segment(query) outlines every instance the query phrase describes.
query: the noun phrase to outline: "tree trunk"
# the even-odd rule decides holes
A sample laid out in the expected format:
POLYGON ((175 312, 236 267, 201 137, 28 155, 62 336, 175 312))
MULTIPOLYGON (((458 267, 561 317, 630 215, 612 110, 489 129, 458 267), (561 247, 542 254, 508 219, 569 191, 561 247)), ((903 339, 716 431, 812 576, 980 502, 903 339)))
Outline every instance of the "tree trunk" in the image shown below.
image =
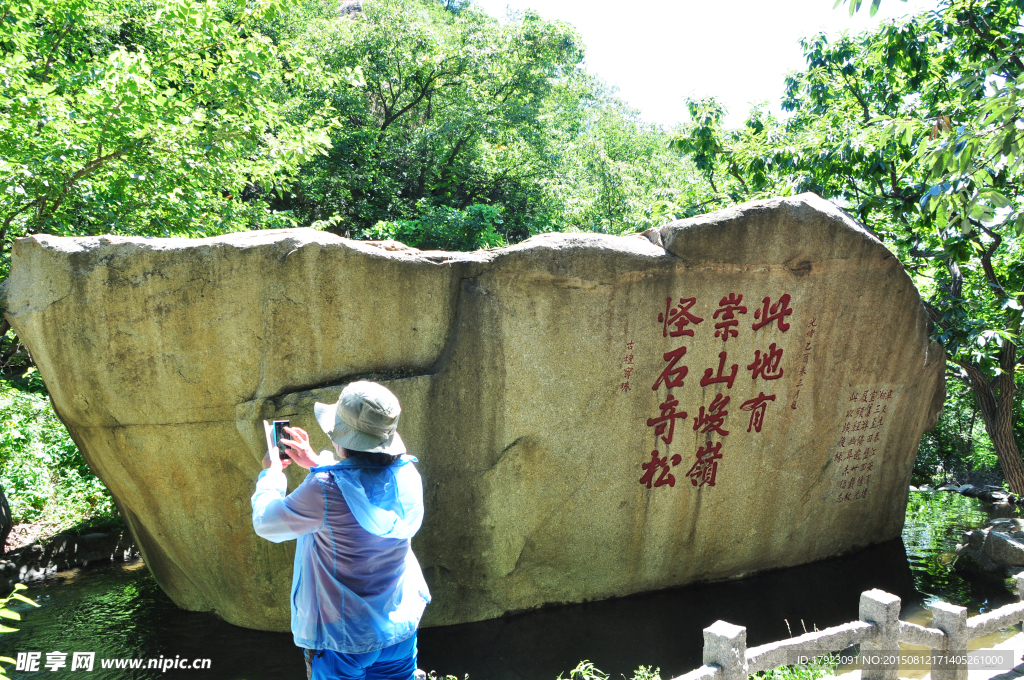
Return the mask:
POLYGON ((1013 432, 1013 402, 1016 390, 1014 375, 1016 364, 1016 345, 1006 341, 999 355, 1001 373, 990 383, 985 380, 980 368, 976 364, 965 362, 960 364, 967 374, 967 383, 978 400, 979 408, 1005 478, 1012 493, 1020 497, 1024 497, 1024 463, 1013 432))
POLYGON ((1011 492, 1018 496, 1024 497, 1024 466, 1019 449, 1015 440, 1012 425, 1012 411, 1008 411, 1005 417, 1003 413, 999 413, 993 430, 988 431, 1000 463, 1004 476, 1009 484, 1011 492))

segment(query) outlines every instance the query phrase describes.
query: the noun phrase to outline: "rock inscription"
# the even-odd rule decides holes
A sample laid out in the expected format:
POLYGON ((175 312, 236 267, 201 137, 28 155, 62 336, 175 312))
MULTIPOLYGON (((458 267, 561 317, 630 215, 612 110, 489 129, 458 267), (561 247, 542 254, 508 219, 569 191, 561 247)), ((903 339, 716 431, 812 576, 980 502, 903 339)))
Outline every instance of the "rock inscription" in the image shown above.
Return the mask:
MULTIPOLYGON (((811 562, 899 536, 916 444, 941 407, 944 354, 928 338, 928 321, 916 290, 898 260, 865 228, 828 202, 810 194, 754 203, 671 224, 640 235, 546 234, 506 248, 472 253, 423 252, 355 241, 308 229, 250 232, 205 239, 67 238, 39 235, 15 242, 10 277, 2 292, 5 314, 34 357, 59 415, 92 468, 112 491, 148 566, 169 596, 182 608, 215 611, 232 624, 287 631, 293 546, 268 544, 252 532, 249 500, 264 452, 261 418, 285 418, 311 432, 315 448, 329 448, 311 413, 314 401, 333 402, 347 382, 367 378, 386 384, 402 401, 401 435, 420 462, 427 516, 414 545, 434 597, 423 624, 442 625, 480 620, 542 605, 600 599, 811 562), (870 325, 870 335, 848 331, 870 325)), ((291 466, 290 483, 297 486, 305 472, 291 466)))

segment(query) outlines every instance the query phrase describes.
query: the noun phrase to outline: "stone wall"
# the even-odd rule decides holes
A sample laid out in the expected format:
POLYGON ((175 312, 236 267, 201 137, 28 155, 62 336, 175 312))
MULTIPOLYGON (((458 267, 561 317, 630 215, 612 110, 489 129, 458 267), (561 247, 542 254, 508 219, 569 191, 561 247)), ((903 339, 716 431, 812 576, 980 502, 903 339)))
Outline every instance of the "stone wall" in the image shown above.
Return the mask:
MULTIPOLYGON (((547 234, 507 248, 465 254, 394 250, 306 229, 253 232, 199 240, 36 236, 16 241, 11 276, 3 292, 7 317, 32 353, 59 414, 94 470, 114 493, 145 559, 163 588, 183 608, 215 611, 233 624, 286 631, 293 545, 268 543, 252 533, 249 500, 264 451, 260 418, 286 417, 310 431, 315 447, 328 447, 312 416, 312 401, 334 401, 343 385, 355 379, 379 379, 397 394, 404 408, 398 430, 421 463, 428 517, 413 544, 434 594, 424 624, 442 625, 483 619, 548 603, 598 599, 805 563, 899 536, 916 445, 942 405, 944 354, 931 342, 920 298, 900 263, 870 232, 823 199, 807 194, 745 205, 635 235, 547 234)), ((305 472, 293 466, 287 471, 294 486, 305 472)))

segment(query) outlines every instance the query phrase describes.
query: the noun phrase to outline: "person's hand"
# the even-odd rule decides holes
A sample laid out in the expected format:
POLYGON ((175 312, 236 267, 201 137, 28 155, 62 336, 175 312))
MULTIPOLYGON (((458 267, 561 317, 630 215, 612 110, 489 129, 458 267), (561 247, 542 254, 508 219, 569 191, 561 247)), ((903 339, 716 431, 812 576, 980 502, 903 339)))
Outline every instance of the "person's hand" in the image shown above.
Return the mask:
POLYGON ((320 465, 319 457, 310 446, 308 434, 302 428, 296 427, 285 427, 284 431, 290 435, 291 439, 281 439, 279 443, 286 447, 288 454, 295 463, 306 469, 320 465))

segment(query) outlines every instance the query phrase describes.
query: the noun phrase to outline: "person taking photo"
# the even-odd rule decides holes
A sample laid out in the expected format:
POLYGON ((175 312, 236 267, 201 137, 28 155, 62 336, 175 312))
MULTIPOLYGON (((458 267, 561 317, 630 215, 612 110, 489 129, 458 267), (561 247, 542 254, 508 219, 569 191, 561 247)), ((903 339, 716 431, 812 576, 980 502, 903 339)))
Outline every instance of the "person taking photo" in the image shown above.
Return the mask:
POLYGON ((399 401, 387 388, 374 382, 358 381, 345 386, 336 404, 315 403, 314 412, 318 423, 333 443, 338 463, 328 451, 316 455, 309 443, 308 433, 297 427, 284 428, 290 438, 280 440, 291 460, 281 458, 278 447, 269 446, 252 500, 254 531, 260 536, 275 543, 297 539, 291 591, 291 627, 295 644, 304 650, 310 680, 411 680, 424 676, 417 668, 416 630, 430 595, 410 543, 424 519, 422 481, 398 433, 399 401), (292 462, 311 471, 290 495, 283 469, 292 462))

